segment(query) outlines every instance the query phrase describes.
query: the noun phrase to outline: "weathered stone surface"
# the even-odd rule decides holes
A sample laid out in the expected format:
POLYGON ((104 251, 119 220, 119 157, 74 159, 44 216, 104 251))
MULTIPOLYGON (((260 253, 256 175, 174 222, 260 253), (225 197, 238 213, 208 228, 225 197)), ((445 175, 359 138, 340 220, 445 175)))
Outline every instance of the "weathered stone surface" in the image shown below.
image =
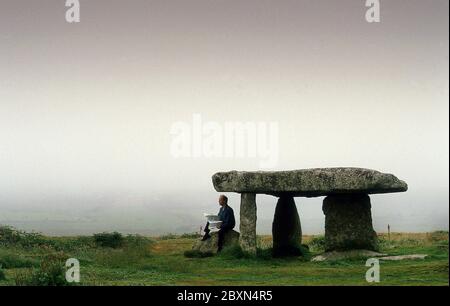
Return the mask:
POLYGON ((274 220, 272 225, 273 247, 273 254, 275 257, 290 256, 298 256, 302 255, 300 248, 302 235, 300 219, 298 213, 293 197, 283 196, 278 199, 277 205, 275 211, 274 220))
POLYGON ((316 256, 311 259, 311 261, 315 262, 332 261, 336 261, 348 259, 367 258, 369 258, 387 256, 387 254, 380 253, 368 250, 350 250, 346 251, 333 251, 324 253, 316 256))
POLYGON ((256 222, 257 218, 256 205, 256 195, 249 193, 241 193, 240 218, 240 230, 241 234, 240 236, 239 243, 243 251, 252 255, 256 255, 256 222))
POLYGON ((429 255, 423 254, 412 254, 406 255, 388 256, 387 254, 366 250, 350 250, 346 251, 333 251, 324 253, 316 256, 311 259, 312 262, 335 261, 350 259, 365 258, 374 258, 376 257, 381 260, 390 261, 413 260, 423 260, 429 255))
MULTIPOLYGON (((218 232, 212 232, 210 238, 204 241, 200 239, 193 244, 192 250, 201 252, 202 253, 209 253, 216 254, 218 250, 218 232)), ((223 246, 224 248, 232 246, 238 245, 239 237, 239 233, 233 230, 231 230, 225 234, 224 242, 223 246)))
POLYGON ((212 178, 213 184, 215 189, 220 192, 259 193, 280 196, 284 194, 289 194, 293 196, 316 197, 337 194, 359 193, 370 194, 398 192, 403 192, 407 190, 407 184, 391 174, 382 173, 374 170, 359 168, 319 168, 302 170, 265 172, 261 171, 255 172, 240 172, 236 171, 215 173, 212 178))
POLYGON ((351 194, 347 195, 336 195, 325 197, 323 204, 323 211, 325 215, 325 251, 357 249, 378 250, 377 237, 372 225, 371 210, 371 205, 369 196, 364 194, 351 194))
POLYGON ((412 260, 416 260, 418 259, 422 260, 424 259, 429 255, 423 254, 411 254, 409 255, 405 255, 391 256, 381 257, 380 260, 391 261, 412 260))

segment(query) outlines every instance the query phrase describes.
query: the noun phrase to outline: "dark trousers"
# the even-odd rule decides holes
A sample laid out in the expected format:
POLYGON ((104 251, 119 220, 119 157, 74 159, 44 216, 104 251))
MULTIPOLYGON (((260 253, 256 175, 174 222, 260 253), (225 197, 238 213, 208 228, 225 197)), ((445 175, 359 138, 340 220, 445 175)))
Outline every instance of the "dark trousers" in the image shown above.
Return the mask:
POLYGON ((232 229, 230 228, 220 228, 218 232, 218 251, 220 252, 222 250, 226 233, 230 231, 232 229))

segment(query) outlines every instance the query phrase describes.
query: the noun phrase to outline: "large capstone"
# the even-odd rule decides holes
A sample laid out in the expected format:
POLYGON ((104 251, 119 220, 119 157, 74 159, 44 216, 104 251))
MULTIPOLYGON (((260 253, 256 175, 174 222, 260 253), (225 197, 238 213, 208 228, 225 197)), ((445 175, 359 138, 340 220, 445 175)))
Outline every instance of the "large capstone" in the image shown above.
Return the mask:
POLYGON ((240 217, 240 230, 241 234, 240 236, 239 243, 243 251, 249 254, 254 255, 256 254, 256 223, 257 217, 256 194, 246 193, 241 194, 240 217))
POLYGON ((333 195, 325 198, 323 204, 323 211, 325 215, 325 247, 326 251, 360 249, 377 251, 378 249, 376 233, 373 228, 371 214, 371 205, 369 196, 366 194, 348 194, 346 195, 333 195))
MULTIPOLYGON (((211 232, 211 237, 205 240, 198 239, 193 246, 191 250, 206 254, 214 254, 218 252, 218 232, 211 232)), ((224 249, 230 247, 238 245, 239 237, 239 233, 233 230, 232 230, 225 233, 223 247, 224 249)))
POLYGON ((408 186, 404 181, 399 180, 396 176, 369 169, 357 168, 318 168, 316 169, 308 169, 288 171, 273 171, 265 172, 261 171, 253 172, 236 171, 215 173, 212 178, 213 184, 215 189, 220 192, 259 193, 280 196, 287 194, 291 196, 317 197, 338 194, 372 194, 398 192, 403 192, 407 190, 408 186))
POLYGON ((272 227, 273 243, 273 254, 275 257, 290 256, 297 256, 302 255, 301 248, 300 248, 302 236, 301 225, 300 220, 294 199, 288 196, 283 196, 278 199, 272 227))

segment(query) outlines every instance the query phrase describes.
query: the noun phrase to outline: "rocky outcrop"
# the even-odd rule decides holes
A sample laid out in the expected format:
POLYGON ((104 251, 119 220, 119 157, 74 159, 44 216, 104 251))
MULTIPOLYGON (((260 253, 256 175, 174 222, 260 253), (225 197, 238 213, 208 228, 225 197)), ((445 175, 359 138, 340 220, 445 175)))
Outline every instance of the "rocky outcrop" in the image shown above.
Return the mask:
POLYGON ((405 255, 389 256, 381 257, 380 260, 391 261, 412 260, 422 260, 427 259, 425 258, 429 256, 425 254, 411 254, 409 255, 405 255))
POLYGON ((213 175, 212 180, 215 189, 220 192, 257 193, 279 196, 286 194, 293 196, 316 197, 337 194, 350 194, 355 193, 372 194, 398 192, 403 192, 407 190, 407 184, 391 174, 382 173, 374 170, 359 168, 319 168, 315 169, 308 169, 288 171, 283 171, 265 172, 261 171, 255 172, 234 171, 217 173, 213 175))
MULTIPOLYGON (((209 254, 216 254, 218 250, 218 232, 212 232, 210 238, 203 241, 200 239, 193 245, 192 250, 202 253, 209 254)), ((225 248, 238 245, 239 237, 239 233, 233 230, 231 230, 225 234, 224 242, 223 247, 225 248)))
POLYGON ((316 256, 311 259, 312 262, 335 261, 352 259, 369 258, 373 258, 378 257, 387 256, 387 254, 380 253, 368 250, 349 250, 347 251, 333 251, 324 253, 316 256))
POLYGON ((377 258, 380 260, 390 261, 413 260, 424 260, 429 255, 423 254, 414 254, 404 255, 388 256, 387 254, 381 253, 376 252, 368 250, 349 250, 347 251, 333 251, 324 253, 316 256, 311 259, 312 262, 335 261, 354 259, 369 258, 377 258))

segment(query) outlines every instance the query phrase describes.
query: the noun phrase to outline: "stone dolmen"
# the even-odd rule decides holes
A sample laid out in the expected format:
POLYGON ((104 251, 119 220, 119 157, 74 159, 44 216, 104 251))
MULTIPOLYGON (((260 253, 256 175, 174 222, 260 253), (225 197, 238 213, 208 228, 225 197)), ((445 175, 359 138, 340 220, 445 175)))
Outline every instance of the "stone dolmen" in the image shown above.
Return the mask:
POLYGON ((377 237, 372 224, 370 194, 405 192, 408 188, 407 184, 391 174, 382 173, 374 170, 359 168, 318 168, 289 171, 259 172, 242 172, 236 171, 215 173, 212 178, 214 188, 219 192, 235 192, 241 194, 240 215, 240 235, 239 242, 242 249, 251 254, 256 254, 256 194, 266 194, 278 197, 272 228, 274 254, 292 253, 301 243, 301 225, 295 202, 293 197, 315 197, 326 196, 323 202, 323 211, 325 215, 325 245, 326 251, 354 249, 377 250, 377 237))

